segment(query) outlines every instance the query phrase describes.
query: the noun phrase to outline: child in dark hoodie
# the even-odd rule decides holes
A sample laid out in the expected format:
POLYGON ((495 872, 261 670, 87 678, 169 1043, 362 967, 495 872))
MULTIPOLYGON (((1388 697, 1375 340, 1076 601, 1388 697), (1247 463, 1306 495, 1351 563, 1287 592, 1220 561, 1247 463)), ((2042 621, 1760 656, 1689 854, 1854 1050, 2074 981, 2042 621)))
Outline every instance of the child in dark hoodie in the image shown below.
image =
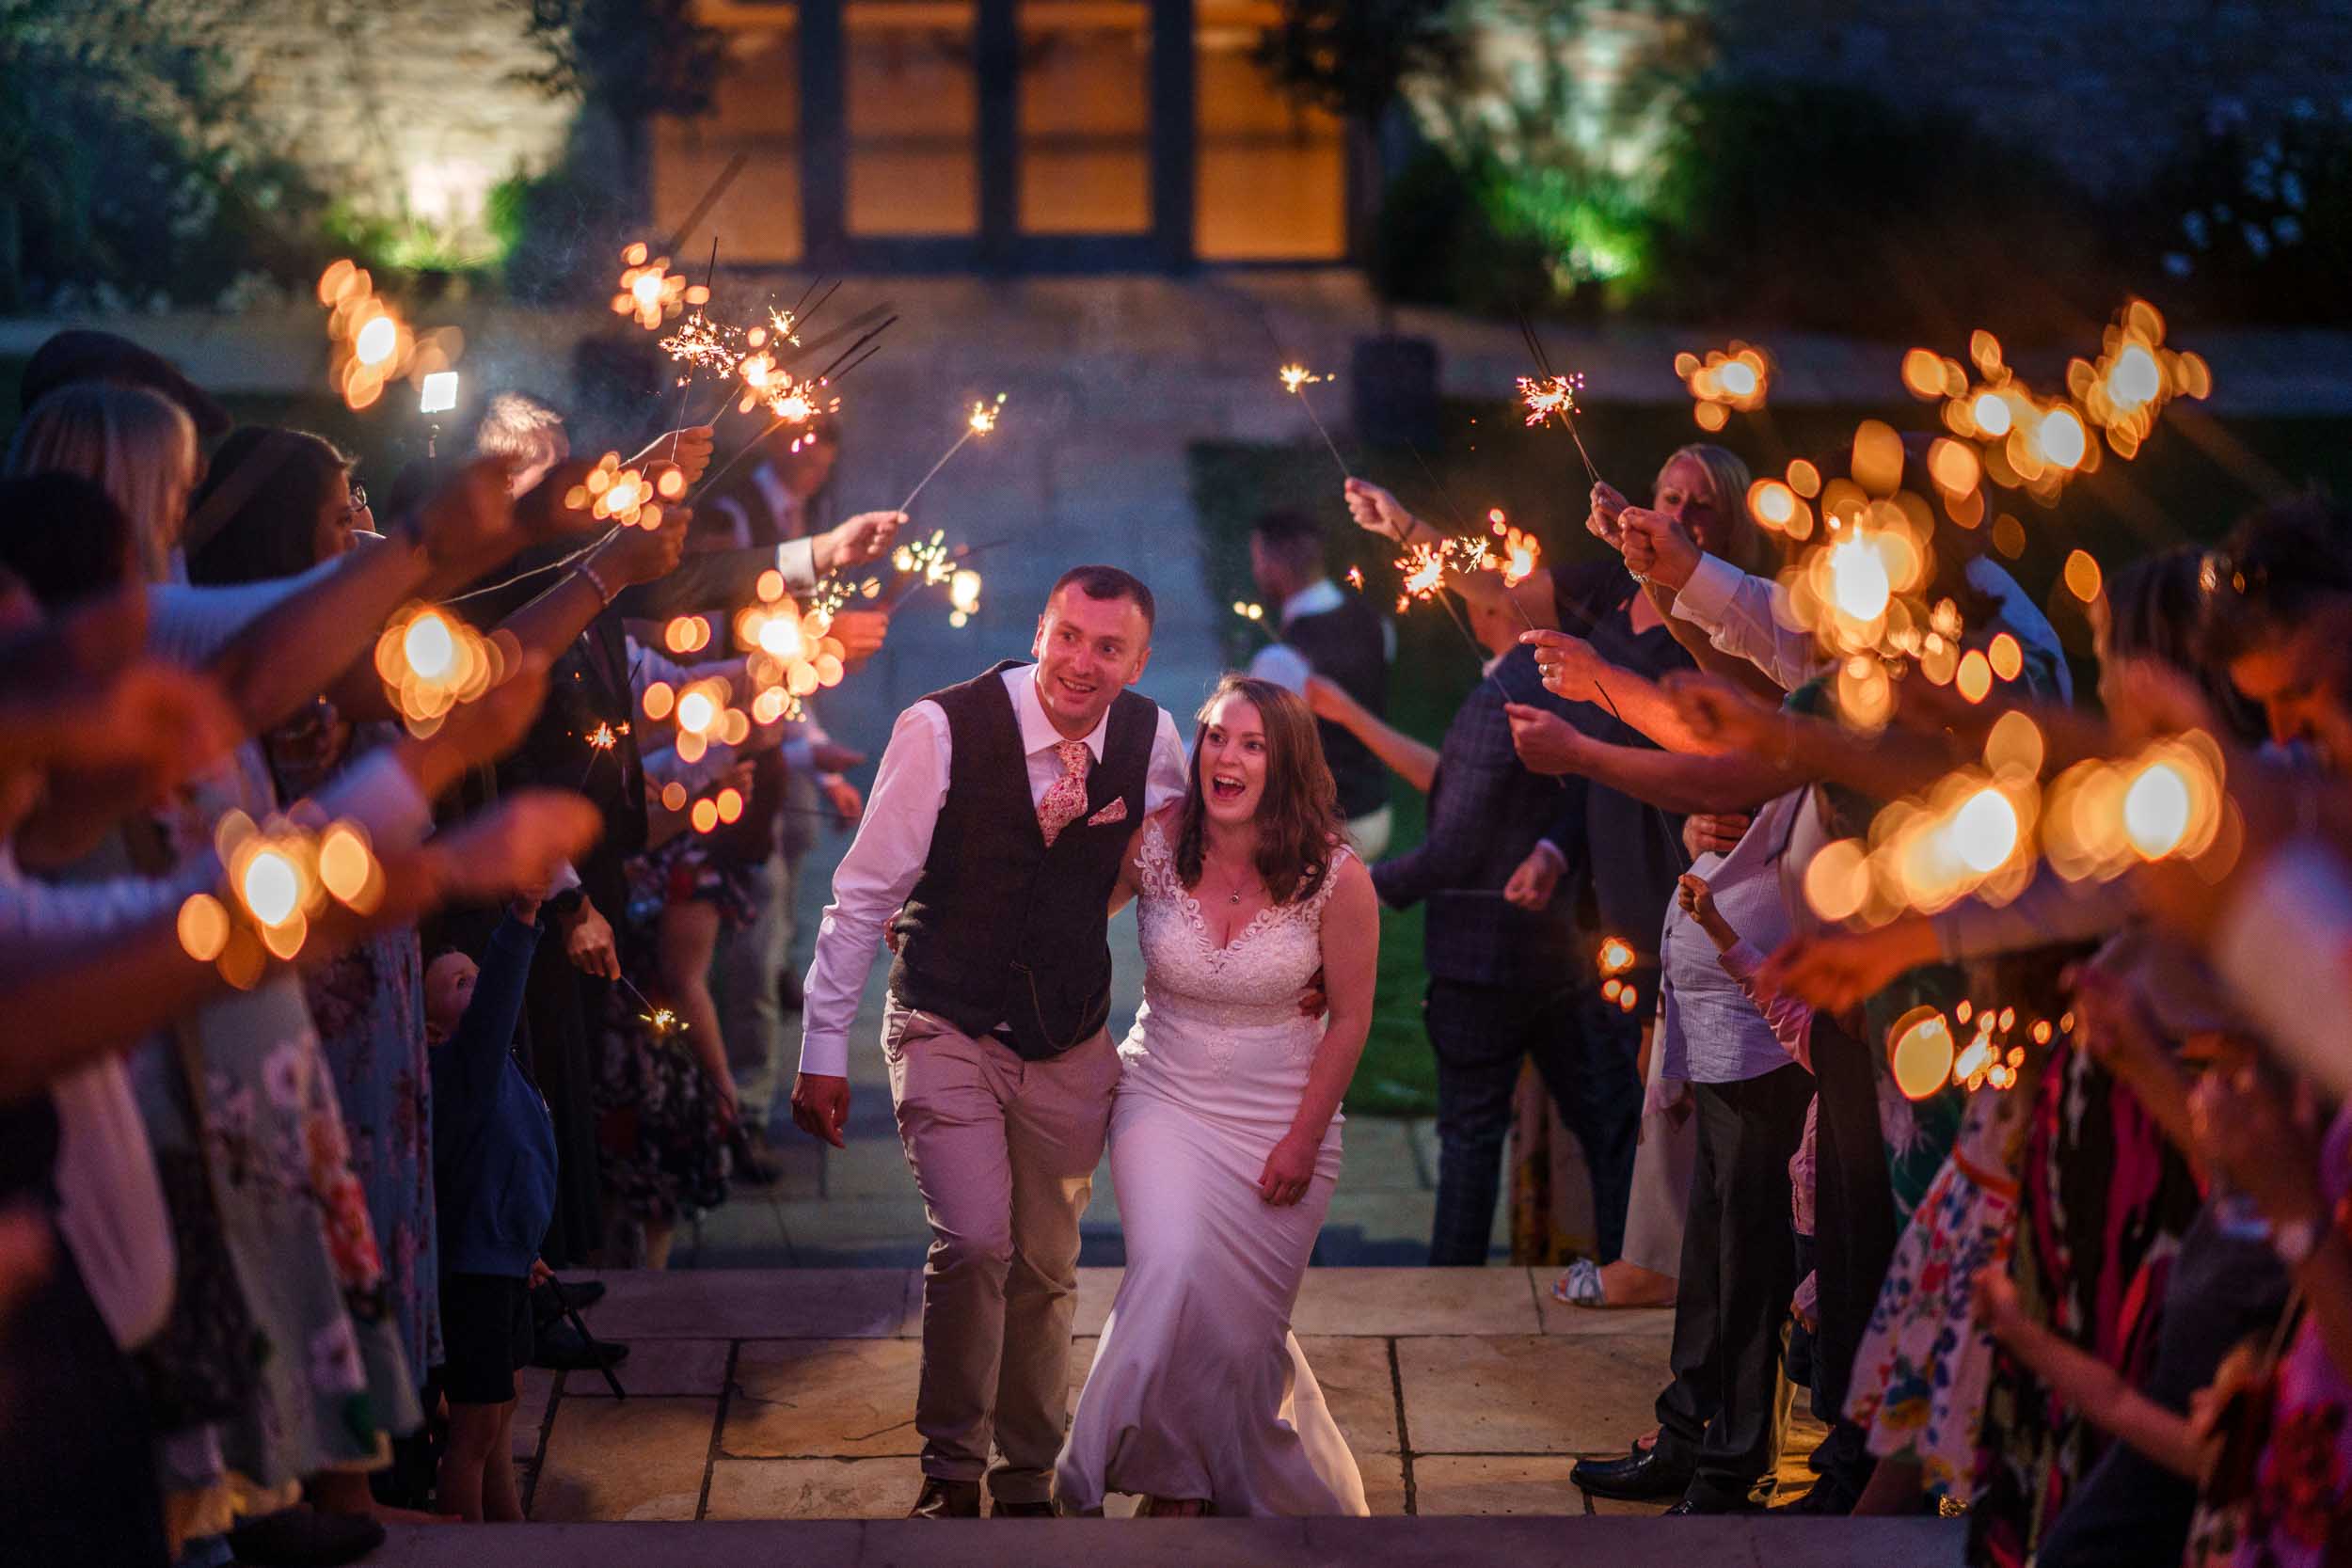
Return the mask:
POLYGON ((514 1374, 532 1358, 532 1314, 528 1296, 545 1273, 537 1252, 552 1215, 556 1170, 554 1135, 546 1101, 513 1055, 512 1046, 537 940, 536 899, 517 900, 489 938, 481 963, 454 949, 437 955, 424 976, 433 1094, 435 1174, 441 1254, 441 1298, 445 1348, 443 1386, 450 1411, 450 1435, 439 1469, 439 1508, 472 1521, 519 1521, 523 1516, 512 1464, 510 1432, 517 1397, 514 1374))

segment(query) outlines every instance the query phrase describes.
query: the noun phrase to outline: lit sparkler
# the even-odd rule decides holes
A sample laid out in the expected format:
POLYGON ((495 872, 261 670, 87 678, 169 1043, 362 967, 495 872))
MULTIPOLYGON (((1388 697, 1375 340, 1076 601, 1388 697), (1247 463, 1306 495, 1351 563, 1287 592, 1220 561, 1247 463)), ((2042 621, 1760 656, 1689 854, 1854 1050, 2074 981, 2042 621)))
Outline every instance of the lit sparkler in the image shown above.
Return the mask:
POLYGON ((288 961, 300 952, 313 919, 331 899, 363 914, 375 909, 385 889, 382 873, 363 828, 341 819, 317 832, 286 817, 273 817, 259 827, 242 812, 230 811, 215 828, 215 846, 225 870, 220 894, 196 893, 182 903, 176 924, 182 948, 199 962, 217 963, 224 976, 242 990, 257 982, 269 956, 288 961))
POLYGON ((622 467, 619 452, 608 451, 580 484, 571 487, 565 497, 565 505, 576 510, 586 509, 595 518, 653 531, 660 528, 663 500, 675 500, 684 489, 684 479, 676 468, 664 468, 655 478, 639 469, 622 467))
POLYGON ((973 438, 993 433, 1007 394, 999 391, 993 402, 976 401, 965 421, 965 428, 955 442, 948 448, 917 483, 898 510, 905 513, 934 476, 973 438))
POLYGON ((1703 357, 1688 353, 1677 355, 1674 371, 1684 381, 1694 401, 1694 420, 1700 427, 1713 433, 1723 430, 1731 411, 1751 412, 1765 405, 1771 376, 1771 360, 1762 349, 1735 341, 1727 350, 1711 350, 1703 357))
POLYGON ((640 241, 626 247, 622 253, 623 269, 611 305, 614 313, 634 319, 642 328, 657 331, 665 320, 679 315, 688 305, 700 306, 708 300, 708 286, 689 286, 685 276, 669 273, 669 256, 650 257, 648 246, 640 241))
POLYGON ((1353 477, 1352 472, 1315 409, 1312 401, 1306 393, 1307 387, 1327 382, 1329 377, 1309 371, 1304 365, 1293 363, 1282 366, 1278 373, 1285 390, 1298 397, 1316 431, 1325 443, 1344 479, 1353 477))
POLYGON ((315 295, 329 313, 330 382, 351 409, 359 410, 375 404, 388 385, 404 377, 418 380, 450 372, 462 352, 463 335, 452 326, 420 334, 413 330, 393 304, 374 293, 372 275, 346 259, 332 262, 322 274, 315 295))
POLYGON ((2095 363, 2074 358, 2067 367, 2067 386, 2091 422, 2101 428, 2110 448, 2121 457, 2131 460, 2150 434, 2163 406, 2177 395, 2203 400, 2212 390, 2211 372, 2200 356, 2164 348, 2165 324, 2161 313, 2145 300, 2132 299, 2104 334, 2102 354, 2095 363))
POLYGON ((374 655, 376 671, 412 734, 429 736, 454 706, 478 698, 501 678, 503 661, 498 646, 461 619, 432 607, 419 605, 395 617, 379 637, 374 655))

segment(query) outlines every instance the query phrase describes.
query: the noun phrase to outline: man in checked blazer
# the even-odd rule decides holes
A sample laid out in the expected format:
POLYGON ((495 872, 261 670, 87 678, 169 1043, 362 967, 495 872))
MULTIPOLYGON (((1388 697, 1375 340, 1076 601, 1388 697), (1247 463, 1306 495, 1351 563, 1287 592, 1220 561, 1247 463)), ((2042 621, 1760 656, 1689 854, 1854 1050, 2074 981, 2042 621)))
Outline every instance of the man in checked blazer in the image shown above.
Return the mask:
POLYGON ((1565 898, 1530 910, 1505 899, 1504 888, 1563 813, 1563 784, 1527 769, 1517 754, 1504 705, 1516 702, 1566 714, 1566 705, 1545 690, 1531 649, 1517 641, 1526 624, 1556 627, 1550 583, 1541 575, 1516 592, 1525 618, 1496 576, 1475 572, 1463 578, 1470 628, 1492 657, 1443 736, 1429 794, 1427 835, 1421 847, 1373 866, 1375 888, 1389 907, 1427 903, 1425 1025, 1438 1063, 1440 1154, 1431 1265, 1478 1265, 1486 1259, 1505 1134, 1521 1062, 1532 1054, 1569 1126, 1581 1138, 1616 1109, 1590 1103, 1589 1076, 1578 1069, 1574 994, 1590 980, 1590 958, 1580 950, 1565 898))

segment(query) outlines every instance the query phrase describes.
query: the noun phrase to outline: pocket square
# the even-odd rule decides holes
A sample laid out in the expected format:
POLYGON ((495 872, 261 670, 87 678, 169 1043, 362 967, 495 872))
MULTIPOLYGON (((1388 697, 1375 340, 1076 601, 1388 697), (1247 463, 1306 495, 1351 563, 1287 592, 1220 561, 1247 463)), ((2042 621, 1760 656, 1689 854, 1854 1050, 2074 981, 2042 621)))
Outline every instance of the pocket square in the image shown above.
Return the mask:
POLYGON ((1087 819, 1086 826, 1107 825, 1124 821, 1128 814, 1123 797, 1115 800, 1087 819))

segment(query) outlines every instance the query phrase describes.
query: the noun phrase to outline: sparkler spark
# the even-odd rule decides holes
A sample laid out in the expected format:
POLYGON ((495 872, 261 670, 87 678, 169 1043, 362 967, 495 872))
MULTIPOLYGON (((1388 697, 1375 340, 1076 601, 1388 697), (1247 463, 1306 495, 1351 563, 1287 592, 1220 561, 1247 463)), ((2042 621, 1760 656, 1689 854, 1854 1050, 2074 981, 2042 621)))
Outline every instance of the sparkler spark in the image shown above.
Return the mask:
POLYGON ((1000 390, 992 403, 976 401, 966 420, 966 428, 917 483, 898 510, 905 513, 936 474, 974 437, 993 433, 1007 394, 1000 390))
POLYGON ((1364 578, 1360 566, 1350 565, 1344 577, 1351 588, 1360 592, 1364 585, 1364 578))
POLYGON ((1518 378, 1518 393, 1528 412, 1524 422, 1530 427, 1538 425, 1556 416, 1564 419, 1576 411, 1578 396, 1583 388, 1586 380, 1581 372, 1565 375, 1553 374, 1538 378, 1523 376, 1518 378))
POLYGON ((215 962, 230 982, 244 989, 258 980, 269 956, 287 961, 297 956, 308 936, 310 921, 331 899, 364 914, 375 909, 384 890, 381 869, 363 829, 341 819, 316 831, 284 816, 257 825, 242 812, 231 811, 215 828, 215 846, 225 870, 218 895, 199 892, 183 902, 175 925, 183 950, 199 962, 215 962))
POLYGON ((501 676, 502 661, 496 646, 464 622, 433 607, 419 605, 395 617, 379 637, 374 657, 376 671, 412 734, 429 736, 454 706, 480 697, 501 676))
POLYGON ((1327 376, 1310 372, 1303 364, 1285 364, 1278 372, 1285 390, 1298 396, 1314 427, 1326 445, 1344 478, 1354 478, 1351 471, 1305 391, 1307 387, 1327 381, 1327 376))
POLYGON ((617 744, 618 736, 609 721, 599 723, 596 729, 585 737, 585 743, 590 749, 600 752, 612 750, 617 744))

